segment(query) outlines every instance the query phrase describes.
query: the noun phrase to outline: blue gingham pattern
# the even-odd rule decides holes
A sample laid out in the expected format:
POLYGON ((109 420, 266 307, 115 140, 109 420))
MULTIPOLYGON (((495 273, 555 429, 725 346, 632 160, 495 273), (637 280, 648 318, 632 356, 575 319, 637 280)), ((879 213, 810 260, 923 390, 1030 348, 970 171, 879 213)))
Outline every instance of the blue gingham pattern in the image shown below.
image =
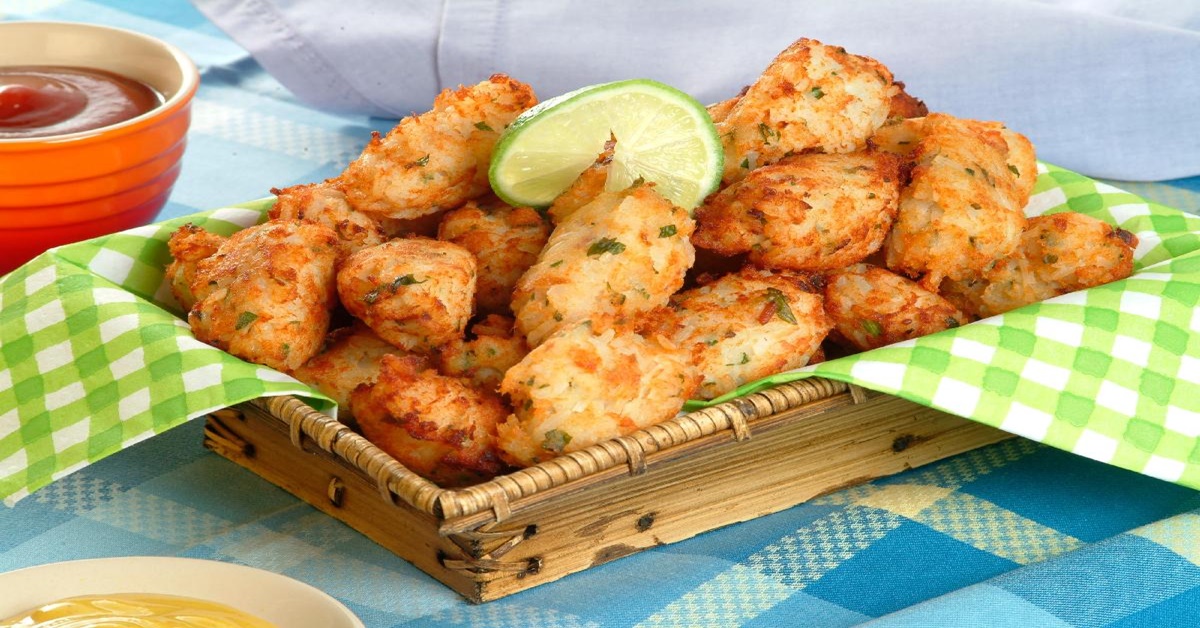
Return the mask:
MULTIPOLYGON (((152 438, 62 479, 10 508, 0 507, 0 571, 52 561, 117 555, 174 555, 218 559, 270 569, 311 583, 347 603, 371 628, 402 626, 582 627, 587 626, 1193 626, 1200 610, 1200 493, 1038 445, 1019 438, 860 487, 847 489, 792 509, 641 553, 487 605, 473 606, 409 564, 266 482, 202 449, 200 423, 193 422, 152 438)), ((270 187, 322 180, 337 173, 375 130, 386 130, 393 121, 330 115, 300 106, 240 49, 182 0, 140 1, 8 0, 0 4, 0 17, 89 21, 130 28, 168 39, 190 53, 204 72, 181 178, 159 221, 265 196, 270 187)), ((1135 193, 1194 213, 1200 205, 1200 178, 1160 184, 1117 184, 1135 193)))

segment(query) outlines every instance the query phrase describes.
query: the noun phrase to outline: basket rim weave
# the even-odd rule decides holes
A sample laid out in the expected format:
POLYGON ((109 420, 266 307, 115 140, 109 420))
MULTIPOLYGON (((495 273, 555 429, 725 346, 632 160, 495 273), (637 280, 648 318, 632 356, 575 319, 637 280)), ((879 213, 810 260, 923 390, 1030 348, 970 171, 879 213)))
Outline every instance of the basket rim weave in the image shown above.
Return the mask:
POLYGON ((472 518, 471 528, 480 523, 504 521, 518 504, 557 489, 566 489, 591 476, 624 466, 632 476, 646 472, 646 456, 728 430, 736 442, 750 438, 749 422, 850 391, 855 403, 865 398, 862 389, 844 382, 817 377, 812 377, 777 385, 683 414, 623 436, 617 437, 465 488, 441 488, 410 470, 349 427, 292 395, 258 398, 251 403, 286 424, 293 445, 303 450, 306 438, 314 446, 342 460, 374 481, 384 500, 394 503, 398 499, 418 510, 444 520, 472 518))

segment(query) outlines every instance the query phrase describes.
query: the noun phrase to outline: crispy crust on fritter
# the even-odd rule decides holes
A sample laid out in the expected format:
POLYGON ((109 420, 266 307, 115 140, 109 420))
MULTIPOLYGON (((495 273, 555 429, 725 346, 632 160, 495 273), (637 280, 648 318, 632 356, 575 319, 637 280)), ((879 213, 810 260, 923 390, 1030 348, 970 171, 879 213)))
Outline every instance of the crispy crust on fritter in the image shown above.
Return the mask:
POLYGON ((350 399, 352 391, 361 384, 373 383, 378 377, 382 357, 386 355, 405 355, 406 353, 381 338, 360 321, 351 326, 335 330, 329 333, 320 352, 289 374, 298 380, 316 388, 334 400, 339 406, 338 419, 345 423, 353 419, 354 413, 350 399))
POLYGON ((527 207, 514 208, 496 200, 485 204, 470 201, 464 207, 452 210, 445 215, 438 230, 438 239, 459 245, 474 255, 477 261, 476 301, 478 311, 510 314, 513 289, 518 279, 537 259, 549 236, 550 224, 536 211, 527 207))
POLYGON ((1028 186, 1019 174, 1021 167, 1008 162, 1010 155, 1025 156, 1016 136, 997 123, 964 120, 941 114, 929 114, 920 124, 920 140, 913 155, 914 163, 910 184, 902 191, 898 217, 885 243, 887 266, 892 270, 920 280, 923 287, 935 291, 943 278, 962 279, 978 276, 995 261, 1014 252, 1025 224, 1024 207, 1028 200, 1028 186), (1017 149, 1009 149, 1010 140, 1017 149))
POLYGON ((872 59, 850 54, 843 48, 825 45, 810 39, 800 39, 781 52, 716 125, 725 147, 725 182, 737 181, 754 168, 776 162, 790 154, 815 151, 831 153, 850 152, 864 148, 867 140, 887 118, 891 101, 898 90, 887 67, 872 59))
POLYGON ((331 308, 334 302, 334 268, 337 257, 337 236, 325 225, 295 221, 272 221, 237 232, 222 244, 216 253, 198 263, 192 283, 192 292, 205 294, 190 311, 188 321, 197 339, 249 361, 266 365, 285 372, 299 367, 319 350, 329 326, 331 308))
POLYGON ((354 210, 347 201, 344 194, 329 181, 322 183, 291 186, 283 189, 274 188, 270 191, 277 196, 276 202, 269 211, 269 219, 274 220, 299 220, 322 224, 332 229, 339 238, 339 258, 343 259, 356 251, 383 243, 386 238, 380 227, 371 216, 354 210))
POLYGON ((926 290, 914 282, 876 266, 859 264, 826 274, 825 308, 837 332, 832 338, 842 341, 859 350, 867 350, 922 336, 964 324, 968 321, 955 306, 935 293, 926 290))
POLYGON ((1063 212, 1030 218, 1022 236, 1020 248, 1016 254, 998 263, 977 279, 943 282, 941 289, 944 296, 972 316, 987 317, 1063 294, 1100 285, 1128 277, 1133 271, 1133 255, 1138 239, 1130 232, 1115 228, 1101 220, 1073 212, 1063 212))
POLYGON ((699 383, 699 375, 690 362, 689 352, 658 337, 648 339, 634 332, 628 324, 608 327, 584 321, 565 328, 531 351, 522 361, 508 370, 500 390, 509 397, 515 413, 498 426, 498 439, 502 457, 513 465, 526 466, 658 423, 676 415, 699 383))
POLYGON ((337 291, 346 310, 372 328, 378 335, 394 345, 411 351, 428 352, 445 343, 461 337, 472 314, 476 280, 476 259, 469 251, 453 243, 421 238, 401 238, 355 253, 343 263, 337 274, 337 291))
POLYGON ((508 369, 519 362, 528 354, 529 350, 524 338, 516 333, 514 319, 494 314, 490 314, 470 328, 471 338, 452 340, 438 351, 439 371, 446 375, 470 379, 478 388, 495 392, 508 369))
POLYGON ((339 177, 339 183, 352 207, 369 214, 408 219, 455 207, 488 191, 487 171, 492 150, 502 131, 523 111, 537 103, 530 86, 497 73, 488 80, 473 86, 445 90, 438 95, 430 112, 405 118, 384 137, 375 134, 363 152, 339 177))
POLYGON ((831 326, 824 311, 820 275, 787 271, 774 271, 750 267, 673 296, 670 305, 646 316, 645 334, 661 334, 677 345, 691 350, 693 362, 704 377, 696 395, 702 399, 712 399, 751 381, 805 365, 820 347, 831 326))
POLYGON ((604 192, 593 201, 578 209, 556 226, 538 260, 520 279, 514 291, 512 308, 517 320, 517 326, 533 348, 554 332, 579 321, 608 317, 619 319, 662 306, 682 285, 687 271, 694 261, 694 249, 690 240, 695 223, 686 211, 670 203, 647 184, 616 192, 604 192))
POLYGON ((386 355, 382 359, 377 382, 358 387, 350 396, 363 435, 410 470, 442 486, 451 487, 468 485, 489 479, 505 470, 495 448, 496 425, 508 415, 508 409, 499 395, 473 388, 463 380, 437 374, 423 357, 386 355))
POLYGON ((929 111, 927 107, 923 101, 907 93, 904 82, 897 81, 894 83, 898 90, 892 97, 889 103, 888 118, 913 118, 922 117, 928 115, 929 111))
POLYGON ((187 223, 172 233, 167 244, 173 261, 166 267, 165 275, 172 293, 185 313, 191 310, 197 301, 205 296, 210 289, 207 283, 196 286, 199 292, 193 292, 193 280, 198 262, 216 253, 221 245, 227 239, 222 236, 211 233, 192 223, 187 223))
POLYGON ((604 148, 591 165, 582 172, 569 187, 558 195, 547 210, 547 214, 555 224, 560 223, 576 210, 592 201, 604 191, 606 186, 610 167, 615 153, 616 139, 610 136, 609 140, 605 143, 604 148))
POLYGON ((751 262, 764 267, 799 270, 824 270, 838 268, 860 261, 881 247, 896 215, 900 190, 899 160, 889 153, 872 151, 844 154, 816 154, 798 155, 752 171, 746 177, 709 198, 696 212, 698 227, 692 239, 697 247, 710 249, 727 256, 748 252, 751 262))

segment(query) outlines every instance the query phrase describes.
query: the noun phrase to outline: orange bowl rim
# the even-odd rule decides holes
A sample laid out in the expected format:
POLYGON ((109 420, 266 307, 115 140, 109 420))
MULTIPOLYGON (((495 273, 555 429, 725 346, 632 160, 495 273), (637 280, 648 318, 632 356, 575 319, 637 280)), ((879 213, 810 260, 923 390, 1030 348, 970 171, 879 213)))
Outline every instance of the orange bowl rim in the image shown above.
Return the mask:
POLYGON ((125 121, 94 129, 67 134, 33 138, 0 139, 0 152, 37 150, 64 143, 103 141, 109 138, 127 133, 151 120, 169 115, 188 104, 194 96, 200 84, 199 70, 190 57, 175 45, 156 37, 128 29, 104 25, 67 21, 30 21, 0 22, 0 32, 7 28, 38 26, 42 25, 75 27, 120 33, 124 36, 145 40, 166 50, 181 70, 182 82, 175 94, 156 107, 145 113, 125 121))

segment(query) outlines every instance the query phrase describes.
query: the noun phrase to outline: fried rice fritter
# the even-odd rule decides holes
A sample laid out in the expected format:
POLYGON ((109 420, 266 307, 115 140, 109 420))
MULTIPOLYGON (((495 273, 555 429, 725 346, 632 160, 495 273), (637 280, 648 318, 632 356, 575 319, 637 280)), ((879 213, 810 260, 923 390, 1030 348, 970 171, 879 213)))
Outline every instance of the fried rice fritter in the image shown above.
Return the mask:
POLYGON ((386 355, 404 356, 408 354, 382 339, 361 322, 357 322, 351 326, 338 329, 329 333, 321 350, 301 366, 290 373, 296 379, 314 387, 334 400, 339 406, 338 419, 345 423, 350 423, 354 416, 350 393, 361 384, 373 383, 378 377, 382 357, 386 355))
POLYGON ((859 264, 826 274, 825 308, 837 333, 831 338, 847 343, 855 349, 864 351, 960 326, 968 322, 965 316, 951 303, 937 294, 926 290, 916 283, 882 268, 866 264, 859 264))
POLYGON ((672 294, 679 290, 694 259, 694 249, 690 240, 695 224, 688 212, 672 204, 656 192, 649 183, 617 192, 604 192, 591 202, 576 210, 555 227, 537 262, 524 273, 514 291, 512 307, 520 332, 525 335, 531 347, 535 347, 555 331, 584 320, 608 317, 620 319, 665 305, 672 294))
POLYGON ((464 206, 448 212, 439 226, 438 239, 459 245, 474 255, 477 261, 476 303, 478 311, 510 314, 513 289, 518 279, 537 259, 549 236, 551 226, 537 211, 527 207, 511 207, 497 200, 486 203, 470 201, 464 206))
POLYGON ((1136 235, 1122 229, 1117 229, 1099 219, 1073 212, 1063 212, 1030 218, 1021 239, 1021 245, 1016 254, 1002 261, 983 274, 982 278, 942 282, 942 294, 969 314, 978 317, 989 317, 1029 304, 1071 292, 1100 285, 1128 277, 1133 272, 1133 254, 1137 245, 1136 235))
POLYGON ((463 380, 438 374, 423 357, 386 355, 381 358, 379 375, 376 383, 359 386, 351 393, 351 401, 356 411, 356 419, 365 437, 412 471, 444 487, 465 486, 489 479, 506 470, 496 451, 496 425, 510 413, 498 394, 477 389, 463 380))
POLYGON ((295 221, 272 221, 238 231, 225 241, 213 255, 197 263, 192 283, 192 293, 202 296, 189 312, 188 321, 197 339, 243 359, 287 372, 299 367, 318 352, 328 329, 335 296, 334 270, 338 252, 337 235, 325 225, 295 221))
POLYGON ((488 80, 473 86, 443 91, 436 98, 430 112, 405 118, 384 137, 375 134, 361 154, 339 177, 339 185, 353 208, 374 215, 408 219, 456 207, 487 192, 489 188, 487 171, 492 150, 502 131, 522 112, 536 104, 537 100, 530 86, 500 74, 495 74, 488 80))
POLYGON ((197 301, 205 295, 211 288, 207 283, 196 286, 200 293, 193 293, 192 283, 198 262, 216 253, 225 241, 225 237, 209 232, 194 224, 188 223, 173 232, 168 241, 168 248, 173 260, 166 267, 165 275, 172 293, 185 313, 191 310, 197 301))
POLYGON ((524 338, 516 333, 514 319, 494 314, 489 315, 471 326, 469 339, 455 339, 443 346, 438 353, 438 369, 445 375, 469 379, 478 387, 485 390, 496 391, 508 369, 522 360, 529 351, 524 338))
POLYGON ((863 149, 868 139, 888 118, 892 99, 900 92, 887 68, 873 59, 848 53, 844 48, 825 45, 812 39, 800 39, 779 54, 716 125, 725 147, 725 183, 736 181, 755 168, 776 162, 788 155, 805 152, 845 153, 863 149))
POLYGON ((347 201, 344 194, 329 182, 315 184, 297 185, 282 189, 271 189, 278 199, 267 214, 271 220, 299 220, 323 224, 333 230, 339 238, 340 260, 359 250, 380 244, 387 239, 375 220, 366 214, 354 210, 347 201))
POLYGON ((658 337, 648 339, 638 334, 628 325, 606 326, 589 320, 573 324, 550 337, 505 374, 500 391, 509 397, 515 413, 498 426, 498 441, 502 457, 513 465, 526 466, 658 423, 675 416, 695 390, 701 378, 689 359, 689 351, 658 337))
POLYGON ((823 309, 820 276, 803 273, 748 268, 672 296, 670 306, 650 314, 644 334, 660 333, 677 345, 692 350, 692 361, 704 376, 696 395, 703 399, 712 399, 735 389, 740 385, 807 364, 819 349, 831 326, 823 309))
MULTIPOLYGON (((1005 131, 999 124, 965 120, 942 114, 929 114, 919 124, 919 140, 913 155, 914 163, 910 183, 902 191, 897 219, 885 243, 887 268, 919 280, 926 289, 936 291, 943 278, 963 279, 977 276, 997 260, 1013 253, 1018 245, 1025 222, 1024 207, 1028 201, 1029 181, 1037 172, 1029 166, 1008 162, 1011 156, 1025 163, 1027 140, 1017 134, 1005 131)), ((905 123, 906 128, 917 123, 905 123)))
POLYGON ((710 249, 727 256, 748 252, 750 261, 763 267, 799 270, 823 270, 839 268, 862 260, 881 247, 897 213, 900 190, 899 159, 890 153, 869 151, 844 154, 813 154, 797 155, 750 172, 746 177, 710 197, 696 212, 698 226, 692 240, 697 247, 710 249))
POLYGON ((344 261, 337 274, 337 291, 346 310, 371 328, 383 339, 400 348, 425 353, 462 336, 472 315, 476 282, 476 259, 469 251, 453 243, 423 238, 401 238, 359 251, 344 261))

